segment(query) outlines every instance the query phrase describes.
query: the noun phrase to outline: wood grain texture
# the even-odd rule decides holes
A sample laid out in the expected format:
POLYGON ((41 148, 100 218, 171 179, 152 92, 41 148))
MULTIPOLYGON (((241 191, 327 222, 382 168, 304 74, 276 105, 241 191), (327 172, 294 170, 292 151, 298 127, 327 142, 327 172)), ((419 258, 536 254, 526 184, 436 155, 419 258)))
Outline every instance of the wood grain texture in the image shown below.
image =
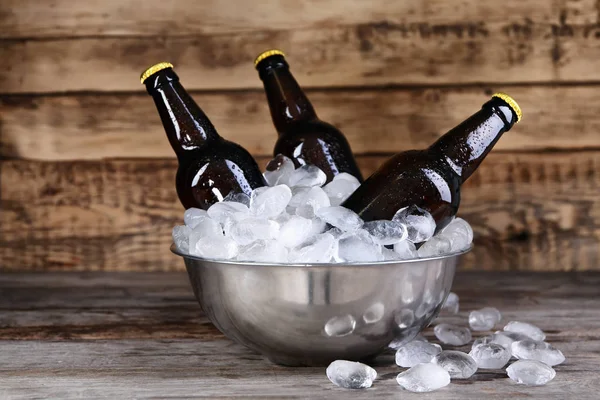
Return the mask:
MULTIPOLYGON (((419 399, 424 396, 402 391, 394 380, 403 369, 394 365, 392 353, 381 355, 372 364, 379 374, 372 388, 362 392, 336 388, 327 379, 323 368, 287 368, 272 364, 261 356, 223 337, 208 321, 195 301, 185 273, 45 273, 12 273, 0 275, 0 286, 6 295, 0 297, 0 350, 2 354, 0 397, 10 399, 51 398, 222 398, 357 399, 366 397, 419 399), (169 322, 176 322, 180 328, 164 333, 169 322), (113 322, 97 316, 102 313, 115 316, 113 322), (132 312, 132 324, 126 324, 127 312, 132 312), (200 330, 195 325, 207 327, 200 330)), ((502 370, 482 370, 468 380, 455 380, 447 388, 426 395, 428 399, 481 399, 482 393, 490 399, 531 397, 549 399, 595 399, 600 360, 600 310, 595 306, 600 292, 600 275, 596 273, 457 273, 452 289, 461 297, 461 312, 456 316, 439 318, 438 322, 466 323, 468 312, 485 304, 502 310, 503 319, 499 326, 511 320, 525 321, 536 324, 547 333, 547 340, 563 351, 567 359, 565 363, 555 367, 557 374, 553 381, 542 387, 526 387, 511 383, 502 370)), ((431 326, 423 334, 435 342, 431 326)))
MULTIPOLYGON (((48 96, 0 96, 0 157, 57 160, 145 157, 169 157, 173 155, 151 98, 144 94, 92 94, 48 96)), ((499 87, 478 87, 474 88, 457 88, 378 90, 310 90, 308 94, 321 118, 339 127, 346 135, 355 154, 396 152, 429 146, 434 140, 478 110, 499 87)), ((499 141, 495 150, 531 150, 551 148, 600 148, 600 119, 596 105, 600 103, 600 93, 597 86, 518 86, 506 90, 517 100, 524 111, 524 119, 499 141)), ((243 146, 255 155, 271 155, 276 138, 264 92, 193 93, 194 98, 210 117, 221 135, 243 146)))
POLYGON ((30 0, 4 0, 0 6, 0 22, 4 27, 0 38, 38 37, 111 36, 143 36, 168 35, 172 36, 278 30, 295 30, 310 27, 362 24, 374 21, 386 21, 393 23, 430 21, 440 23, 461 20, 475 20, 486 16, 488 21, 499 23, 523 15, 538 21, 550 22, 562 12, 584 17, 583 22, 591 23, 595 21, 596 14, 587 15, 583 13, 593 11, 593 2, 539 2, 506 0, 501 8, 492 3, 473 0, 463 0, 453 3, 442 0, 430 0, 425 3, 418 0, 374 0, 367 3, 359 0, 352 0, 341 2, 325 2, 321 0, 275 0, 265 4, 251 4, 242 0, 234 0, 227 2, 216 0, 191 1, 187 0, 170 0, 150 3, 142 0, 132 0, 125 2, 117 0, 90 0, 84 4, 67 0, 42 1, 30 0))
POLYGON ((146 9, 147 2, 136 1, 124 6, 115 1, 75 6, 64 0, 38 8, 37 2, 11 0, 0 15, 5 37, 0 48, 0 58, 12 61, 0 71, 0 89, 3 93, 82 91, 142 91, 137 77, 148 65, 164 60, 172 61, 190 89, 221 89, 258 88, 261 84, 252 65, 255 55, 269 48, 278 47, 287 52, 295 75, 304 87, 339 87, 375 85, 553 82, 599 82, 600 72, 594 65, 600 54, 600 29, 597 6, 591 1, 510 1, 501 7, 474 0, 449 3, 439 0, 423 3, 416 0, 408 2, 331 2, 326 6, 316 1, 292 2, 282 1, 275 3, 274 9, 251 6, 245 2, 227 3, 213 7, 213 1, 190 6, 188 2, 154 2, 146 9))
MULTIPOLYGON (((177 200, 174 188, 175 160, 112 160, 81 162, 38 162, 18 160, 5 161, 0 164, 1 206, 3 211, 0 216, 0 265, 5 269, 39 269, 72 270, 99 269, 166 270, 183 268, 183 262, 169 252, 170 232, 174 225, 181 223, 182 209, 177 200)), ((578 270, 599 269, 598 248, 600 241, 600 203, 596 200, 600 189, 600 153, 579 151, 562 153, 492 153, 463 188, 460 214, 472 224, 476 233, 475 250, 465 257, 463 268, 488 269, 578 270)), ((365 175, 369 175, 386 157, 362 156, 357 159, 365 175)), ((259 158, 259 164, 264 167, 268 158, 259 158)))

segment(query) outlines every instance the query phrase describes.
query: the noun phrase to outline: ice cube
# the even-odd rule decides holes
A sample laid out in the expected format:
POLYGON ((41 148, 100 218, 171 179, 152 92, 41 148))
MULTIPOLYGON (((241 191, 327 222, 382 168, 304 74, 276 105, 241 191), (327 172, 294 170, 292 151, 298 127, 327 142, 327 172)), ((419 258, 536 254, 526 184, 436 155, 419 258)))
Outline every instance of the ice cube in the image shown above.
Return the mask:
POLYGON ((342 206, 331 206, 329 207, 323 207, 316 211, 316 216, 332 226, 336 227, 345 232, 350 232, 355 231, 362 227, 363 221, 356 213, 342 206))
POLYGON ((481 344, 472 349, 469 354, 477 363, 479 368, 486 369, 498 369, 504 367, 511 357, 511 352, 499 344, 491 343, 481 344))
POLYGON ((278 239, 284 246, 290 248, 298 246, 304 242, 310 237, 312 229, 312 220, 293 215, 291 216, 284 222, 280 226, 278 239))
POLYGON ((250 205, 250 213, 255 216, 260 216, 264 218, 273 218, 285 211, 288 204, 291 199, 292 195, 290 188, 284 185, 279 185, 271 187, 263 187, 255 189, 251 194, 250 205))
POLYGON ((172 238, 178 250, 183 253, 189 253, 189 237, 192 231, 189 226, 184 225, 179 226, 175 226, 172 231, 172 238))
POLYGON ((515 332, 523 334, 528 336, 532 339, 538 341, 543 341, 546 336, 542 330, 536 326, 528 323, 516 321, 511 321, 502 329, 505 331, 515 332))
POLYGON ((332 258, 337 246, 337 241, 331 234, 323 233, 311 238, 300 246, 291 250, 289 254, 289 261, 293 263, 325 263, 330 262, 331 258, 332 258))
POLYGON ((419 257, 415 246, 411 241, 405 240, 398 243, 394 244, 394 251, 399 255, 402 260, 413 259, 419 257))
POLYGON ((201 209, 195 208, 188 208, 184 213, 184 221, 185 225, 192 229, 193 229, 202 218, 208 217, 207 211, 201 209))
POLYGON ((275 158, 270 161, 267 165, 265 173, 263 175, 266 181, 269 186, 275 186, 281 184, 289 184, 289 179, 295 170, 295 166, 292 160, 280 154, 278 154, 275 158))
POLYGON ((469 324, 471 329, 475 331, 482 331, 491 330, 501 319, 501 314, 499 310, 495 308, 491 307, 486 307, 479 310, 472 311, 469 315, 469 324))
POLYGON ((422 245, 418 250, 418 255, 420 258, 435 257, 443 255, 449 253, 451 248, 451 243, 447 238, 440 236, 433 236, 422 245))
POLYGON ((312 225, 311 229, 310 236, 315 236, 324 232, 327 226, 326 222, 325 222, 319 218, 313 218, 311 221, 312 225))
POLYGON ((356 326, 356 322, 355 318, 351 315, 347 314, 348 315, 337 316, 333 317, 326 322, 324 329, 326 335, 332 337, 341 337, 346 336, 352 333, 356 326))
POLYGON ((326 370, 326 374, 329 380, 336 385, 344 388, 355 389, 370 388, 378 373, 372 368, 362 363, 343 360, 336 360, 329 365, 326 370))
POLYGON ((228 219, 232 218, 235 214, 244 215, 248 215, 249 211, 248 207, 243 204, 235 202, 220 202, 212 205, 207 211, 209 217, 224 226, 228 219))
POLYGON ((434 331, 435 336, 444 344, 449 344, 455 346, 461 346, 467 344, 471 339, 471 333, 469 329, 464 327, 460 327, 460 326, 443 323, 435 326, 434 331))
POLYGON ((401 256, 393 250, 388 248, 382 247, 382 253, 385 261, 397 261, 402 260, 401 256))
POLYGON ((261 240, 275 239, 279 233, 279 225, 274 221, 270 221, 264 218, 250 217, 234 223, 233 223, 228 231, 228 235, 240 245, 247 245, 253 243, 254 241, 261 240))
POLYGON ((239 193, 231 192, 222 200, 225 202, 235 202, 243 204, 248 207, 249 207, 250 203, 250 198, 247 194, 243 193, 239 193))
POLYGON ((381 261, 384 259, 381 247, 365 230, 360 229, 356 231, 342 235, 339 240, 338 251, 334 256, 338 262, 358 262, 381 261))
POLYGON ((321 208, 330 206, 330 201, 328 197, 325 193, 322 188, 316 186, 309 189, 305 194, 302 199, 303 204, 302 204, 295 209, 295 214, 305 218, 311 219, 315 217, 315 212, 321 208))
POLYGON ((469 247, 473 240, 473 232, 471 227, 464 219, 460 218, 456 218, 438 234, 445 237, 450 240, 451 246, 451 251, 453 252, 463 250, 469 247))
POLYGON ((488 336, 483 336, 478 338, 475 340, 474 341, 471 347, 471 349, 473 349, 479 345, 482 344, 486 344, 493 343, 493 335, 486 335, 488 336))
POLYGON ((446 370, 437 364, 428 363, 426 364, 419 364, 399 374, 396 379, 398 384, 405 389, 412 392, 430 392, 446 386, 450 383, 450 375, 446 370))
POLYGON ((322 170, 317 167, 313 165, 303 165, 295 170, 291 175, 289 179, 289 187, 306 187, 321 186, 325 183, 327 179, 326 174, 322 170))
POLYGON ((236 259, 243 261, 266 262, 271 263, 283 263, 287 262, 288 255, 288 251, 282 244, 275 240, 259 240, 247 246, 240 248, 240 252, 236 259))
POLYGON ((436 225, 435 221, 429 212, 415 205, 405 207, 397 211, 392 220, 402 223, 407 227, 408 235, 408 240, 414 243, 420 243, 429 240, 433 235, 435 231, 436 225))
POLYGON ((395 356, 395 361, 398 366, 403 367, 412 367, 421 363, 428 363, 437 355, 442 352, 441 346, 437 344, 426 342, 412 340, 414 341, 409 342, 397 349, 395 356))
POLYGON ((537 385, 544 385, 553 379, 556 374, 555 370, 549 366, 541 362, 533 360, 519 360, 510 365, 506 370, 507 373, 510 379, 520 384, 536 386, 537 385))
POLYGON ((193 247, 190 247, 190 254, 200 257, 210 259, 222 259, 226 260, 235 258, 238 253, 238 246, 235 241, 227 237, 220 235, 222 236, 206 236, 201 238, 195 243, 193 247))
POLYGON ((190 234, 191 242, 196 242, 199 238, 207 236, 223 236, 223 231, 220 224, 216 221, 207 216, 202 217, 198 218, 194 221, 195 225, 190 234))
POLYGON ((307 194, 311 188, 307 187, 297 187, 291 188, 292 194, 292 198, 291 198, 287 208, 290 214, 295 214, 296 208, 301 206, 305 203, 305 199, 307 194))
POLYGON ((452 379, 466 379, 472 376, 478 368, 477 363, 471 356, 463 352, 448 350, 444 350, 433 358, 432 362, 444 368, 449 374, 452 379))
POLYGON ((366 324, 372 324, 377 322, 382 319, 384 314, 385 308, 383 304, 379 302, 373 304, 364 312, 362 316, 363 320, 366 324))
POLYGON ((446 310, 456 315, 459 311, 459 297, 456 293, 452 292, 450 292, 447 297, 442 307, 442 310, 446 310))
POLYGON ((518 341, 516 341, 511 344, 511 354, 518 359, 530 360, 534 360, 542 362, 550 366, 558 365, 564 362, 565 358, 562 352, 546 342, 529 339, 518 341))
POLYGON ((378 220, 376 221, 371 221, 364 223, 363 227, 370 235, 374 237, 376 242, 381 245, 392 245, 407 239, 407 231, 406 226, 396 221, 378 220))
POLYGON ((332 205, 336 206, 341 204, 361 185, 357 178, 347 173, 341 173, 333 177, 333 180, 323 187, 324 191, 329 197, 332 205))

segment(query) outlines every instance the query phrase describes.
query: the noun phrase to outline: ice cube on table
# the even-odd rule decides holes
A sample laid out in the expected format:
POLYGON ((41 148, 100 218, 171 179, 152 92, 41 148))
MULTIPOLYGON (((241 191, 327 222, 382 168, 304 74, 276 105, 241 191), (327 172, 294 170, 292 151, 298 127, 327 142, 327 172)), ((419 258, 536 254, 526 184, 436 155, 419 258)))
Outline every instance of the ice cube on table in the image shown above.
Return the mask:
POLYGON ((565 358, 562 352, 546 342, 529 339, 518 341, 516 341, 511 344, 511 354, 518 359, 529 360, 534 360, 542 362, 550 366, 558 365, 564 362, 565 358))
POLYGON ((498 369, 503 367, 507 364, 511 357, 511 352, 499 344, 491 343, 481 344, 473 348, 468 354, 477 362, 479 368, 486 369, 498 369))
POLYGON ((329 207, 323 207, 316 211, 316 216, 327 223, 345 232, 350 232, 355 231, 361 228, 363 224, 363 220, 354 212, 342 206, 331 206, 329 207))
POLYGON ((288 251, 282 244, 275 240, 259 240, 249 245, 240 248, 237 260, 246 261, 276 263, 283 263, 287 262, 288 255, 288 251))
POLYGON ((322 188, 316 186, 310 188, 304 195, 302 198, 302 204, 298 206, 295 210, 296 215, 306 218, 311 219, 315 217, 315 212, 321 208, 330 206, 330 202, 329 198, 325 193, 322 188))
POLYGON ((381 246, 375 242, 372 236, 368 234, 365 230, 359 229, 357 231, 343 235, 339 238, 338 251, 334 256, 337 262, 359 262, 382 261, 384 258, 381 246))
POLYGON ((392 220, 404 224, 407 228, 408 240, 414 243, 420 243, 429 240, 434 234, 436 227, 435 221, 429 212, 415 205, 410 205, 412 206, 405 207, 397 211, 392 220))
POLYGON ((499 310, 493 307, 484 307, 483 309, 477 310, 472 311, 469 315, 469 324, 471 329, 475 331, 482 331, 491 330, 501 319, 501 314, 499 310))
POLYGON ((405 389, 412 392, 430 392, 446 386, 450 383, 450 375, 445 369, 435 363, 417 364, 406 371, 399 373, 396 379, 398 384, 405 389))
POLYGON ((295 169, 295 166, 292 160, 285 156, 279 154, 267 164, 265 173, 263 175, 266 181, 269 186, 275 186, 281 184, 289 184, 289 179, 295 169))
POLYGON ((310 237, 312 230, 312 221, 309 219, 303 218, 299 216, 293 215, 280 225, 278 239, 280 243, 286 247, 291 248, 299 246, 310 237))
POLYGON ((554 369, 547 365, 539 361, 531 360, 519 360, 510 365, 506 370, 507 373, 510 379, 520 384, 535 386, 539 385, 543 385, 554 379, 556 373, 554 369))
POLYGON ((339 316, 335 316, 329 319, 326 323, 324 327, 325 334, 330 337, 341 337, 346 336, 352 333, 356 326, 356 321, 354 317, 349 314, 339 316))
POLYGON ((289 261, 293 263, 326 263, 330 261, 335 251, 337 251, 337 240, 330 234, 324 233, 313 237, 298 247, 291 249, 289 256, 289 261))
POLYGON ((207 236, 201 237, 193 246, 190 240, 190 254, 196 256, 209 259, 220 259, 227 260, 235 258, 238 254, 239 249, 237 243, 232 239, 221 235, 219 236, 207 236))
POLYGON ((323 187, 324 190, 330 199, 332 205, 336 206, 341 204, 361 185, 357 178, 347 173, 341 173, 333 177, 333 180, 323 187))
POLYGON ((372 236, 373 236, 376 242, 381 245, 392 245, 407 239, 407 231, 406 226, 396 221, 379 220, 375 221, 364 222, 363 228, 372 236))
POLYGON ((240 203, 234 202, 223 202, 225 201, 213 204, 207 211, 208 216, 215 221, 223 225, 230 219, 235 215, 248 215, 250 209, 245 205, 240 203))
POLYGON ((483 344, 493 343, 493 335, 486 335, 488 336, 483 336, 476 339, 474 341, 472 344, 471 349, 473 349, 478 346, 478 345, 483 344))
POLYGON ((395 355, 395 361, 398 366, 403 367, 412 367, 418 364, 430 362, 434 357, 442 352, 441 346, 437 344, 417 340, 413 340, 398 348, 395 355))
POLYGON ((295 170, 290 176, 288 185, 291 187, 306 187, 321 186, 325 183, 327 179, 326 174, 322 170, 317 167, 313 165, 303 165, 295 170))
POLYGON ((292 195, 290 188, 284 184, 271 187, 261 187, 254 190, 251 195, 250 202, 250 213, 255 216, 259 216, 265 218, 272 218, 276 217, 286 210, 287 205, 291 199, 292 195))
POLYGON ((470 330, 466 327, 462 327, 445 323, 435 326, 434 331, 435 336, 443 343, 455 346, 461 346, 467 344, 472 338, 470 330))
POLYGON ((172 238, 175 245, 177 249, 181 252, 185 253, 189 253, 189 237, 192 231, 189 226, 183 225, 179 226, 175 226, 172 231, 172 238))
POLYGON ((469 355, 463 352, 450 350, 445 350, 435 356, 432 360, 433 363, 441 366, 450 374, 451 379, 466 379, 472 376, 478 369, 477 362, 469 355))
POLYGON ((494 343, 502 346, 510 351, 511 344, 515 341, 529 339, 526 335, 514 332, 502 331, 496 331, 494 334, 486 336, 481 337, 477 339, 473 342, 472 347, 473 348, 480 344, 494 343))
POLYGON ((447 297, 442 307, 442 310, 446 310, 456 315, 459 311, 459 297, 456 293, 452 292, 450 292, 447 297))
POLYGON ((451 251, 453 252, 463 250, 469 247, 473 240, 473 232, 471 227, 464 219, 460 218, 454 218, 452 222, 443 229, 438 235, 442 236, 450 240, 451 246, 451 251))
POLYGON ((185 225, 192 229, 194 228, 201 219, 208 217, 207 211, 197 208, 191 208, 187 209, 184 213, 184 221, 185 225))
POLYGON ((343 360, 336 360, 329 365, 326 370, 326 374, 329 380, 336 385, 343 388, 354 389, 370 388, 377 376, 377 372, 369 366, 358 362, 343 360))
POLYGON ((234 222, 228 230, 228 235, 240 245, 247 245, 253 243, 254 241, 261 240, 275 239, 279 233, 279 225, 275 221, 271 221, 263 218, 255 217, 249 217, 240 221, 234 222))
POLYGON ((418 250, 418 255, 420 258, 435 257, 450 253, 451 249, 451 245, 449 240, 442 236, 433 236, 422 245, 418 250))
POLYGON ((400 257, 400 259, 404 260, 413 259, 418 257, 418 253, 414 244, 407 240, 405 240, 398 243, 394 244, 394 250, 400 257))
POLYGON ((222 200, 225 202, 235 202, 243 204, 248 207, 249 207, 250 203, 250 196, 244 193, 239 193, 231 192, 222 200))
POLYGON ((542 330, 536 326, 528 323, 517 321, 511 321, 502 329, 505 331, 515 332, 523 334, 528 336, 532 339, 538 341, 543 341, 546 336, 542 330))

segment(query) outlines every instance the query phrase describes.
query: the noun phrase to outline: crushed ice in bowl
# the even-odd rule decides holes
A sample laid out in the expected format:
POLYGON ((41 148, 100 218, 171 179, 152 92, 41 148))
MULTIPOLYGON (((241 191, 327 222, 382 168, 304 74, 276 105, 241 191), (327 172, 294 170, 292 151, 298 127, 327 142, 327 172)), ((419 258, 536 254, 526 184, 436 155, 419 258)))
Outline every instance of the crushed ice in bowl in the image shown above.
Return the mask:
POLYGON ((371 263, 435 257, 467 249, 471 244, 473 233, 468 223, 462 219, 456 218, 440 232, 435 233, 436 225, 434 219, 427 211, 416 206, 405 207, 397 212, 392 220, 365 221, 357 214, 341 205, 360 185, 358 179, 347 173, 339 173, 326 185, 326 174, 314 165, 304 165, 297 169, 289 158, 279 155, 268 163, 264 176, 268 186, 256 188, 249 196, 242 193, 230 193, 221 202, 213 204, 207 211, 191 207, 183 215, 184 224, 173 227, 172 235, 175 246, 180 252, 204 258, 267 263, 371 263))

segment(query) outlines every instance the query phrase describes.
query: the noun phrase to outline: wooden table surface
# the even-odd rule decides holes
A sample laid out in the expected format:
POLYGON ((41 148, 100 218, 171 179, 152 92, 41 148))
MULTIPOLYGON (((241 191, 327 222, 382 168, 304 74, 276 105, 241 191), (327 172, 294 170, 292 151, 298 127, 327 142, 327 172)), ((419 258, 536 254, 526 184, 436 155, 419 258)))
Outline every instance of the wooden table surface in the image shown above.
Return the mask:
MULTIPOLYGON (((465 324, 469 310, 485 306, 495 306, 503 312, 503 322, 517 320, 535 323, 547 332, 548 340, 563 351, 567 359, 565 363, 556 367, 557 377, 544 387, 529 387, 513 384, 501 370, 479 372, 469 380, 454 381, 447 387, 427 395, 407 393, 395 383, 395 377, 402 369, 394 365, 392 353, 380 356, 375 366, 380 376, 369 390, 347 390, 336 387, 326 379, 324 368, 289 368, 273 365, 264 358, 225 338, 203 316, 194 298, 185 272, 166 273, 3 273, 0 277, 0 399, 58 398, 236 398, 343 399, 360 398, 495 399, 518 398, 563 399, 598 399, 600 388, 600 273, 458 273, 453 289, 461 297, 461 313, 439 318, 465 324)), ((432 328, 427 328, 425 336, 433 340, 432 328)))

